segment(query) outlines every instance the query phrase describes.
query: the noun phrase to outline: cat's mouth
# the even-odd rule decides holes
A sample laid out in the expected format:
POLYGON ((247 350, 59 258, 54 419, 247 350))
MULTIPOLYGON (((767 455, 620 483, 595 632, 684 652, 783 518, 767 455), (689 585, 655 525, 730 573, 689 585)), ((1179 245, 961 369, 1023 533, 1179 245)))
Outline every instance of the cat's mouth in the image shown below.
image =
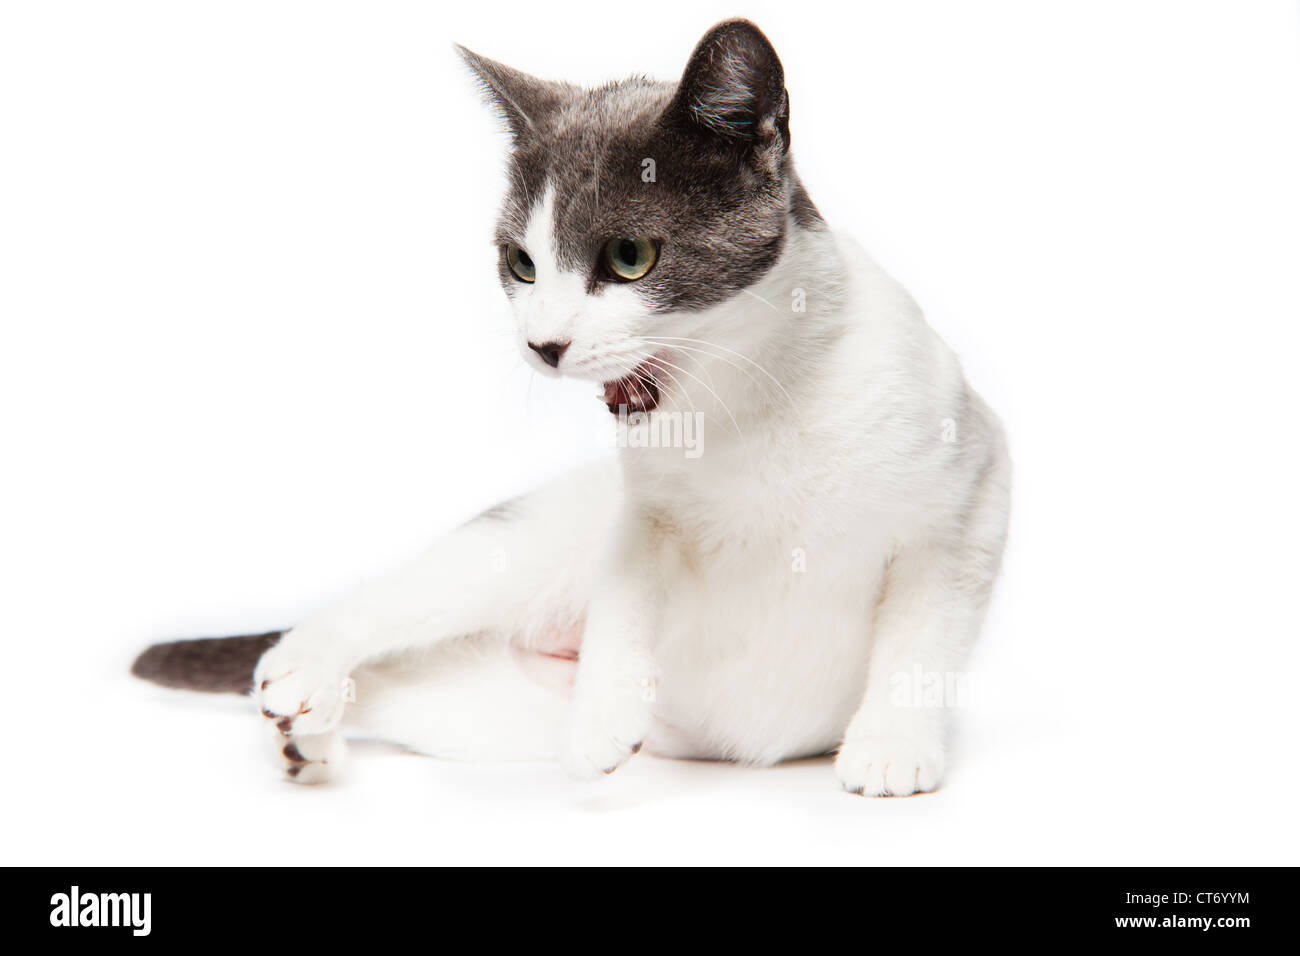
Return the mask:
POLYGON ((623 412, 648 412, 656 407, 661 397, 661 385, 655 373, 660 370, 656 357, 651 357, 621 378, 603 383, 604 392, 602 398, 611 413, 616 414, 623 412))

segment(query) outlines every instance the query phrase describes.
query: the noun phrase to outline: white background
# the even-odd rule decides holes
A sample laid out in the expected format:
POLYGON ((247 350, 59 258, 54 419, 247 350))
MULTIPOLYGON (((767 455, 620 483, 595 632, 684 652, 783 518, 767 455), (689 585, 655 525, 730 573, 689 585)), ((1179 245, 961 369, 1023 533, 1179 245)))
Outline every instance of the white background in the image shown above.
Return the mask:
POLYGON ((507 3, 5 3, 0 9, 0 636, 4 650, 3 862, 56 864, 409 862, 1296 863, 1297 350, 1300 335, 1300 21, 1294 2, 507 3), (453 39, 533 73, 591 83, 638 71, 672 79, 705 28, 740 12, 762 25, 786 63, 794 150, 808 188, 834 227, 853 233, 910 288, 1007 425, 1016 463, 1013 527, 1004 576, 975 662, 978 702, 962 712, 947 786, 932 796, 879 802, 842 794, 826 759, 763 770, 638 759, 607 780, 579 787, 550 766, 466 767, 363 745, 338 784, 310 790, 281 783, 265 765, 249 701, 166 692, 126 676, 133 653, 154 640, 281 627, 414 553, 451 525, 605 447, 591 386, 535 379, 518 358, 490 242, 505 143, 449 49, 453 39))

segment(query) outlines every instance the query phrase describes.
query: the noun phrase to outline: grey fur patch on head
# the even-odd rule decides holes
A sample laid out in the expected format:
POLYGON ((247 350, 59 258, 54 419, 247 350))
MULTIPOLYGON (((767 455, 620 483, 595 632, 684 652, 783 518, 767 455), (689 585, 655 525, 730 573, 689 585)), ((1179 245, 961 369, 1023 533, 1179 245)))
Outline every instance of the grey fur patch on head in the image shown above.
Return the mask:
POLYGON ((533 117, 541 118, 560 106, 578 88, 564 83, 544 81, 479 55, 457 43, 454 49, 474 74, 487 101, 494 106, 517 142, 533 129, 533 117))
POLYGON ((799 181, 790 158, 789 107, 781 64, 766 37, 748 20, 730 20, 713 27, 698 44, 677 84, 635 77, 588 90, 535 78, 462 49, 461 54, 508 123, 516 143, 509 160, 509 186, 496 232, 501 280, 509 294, 518 286, 503 254, 506 242, 522 245, 529 217, 548 186, 554 190, 555 255, 561 268, 586 275, 588 293, 596 295, 617 278, 604 271, 600 256, 608 240, 619 237, 647 237, 659 244, 658 262, 633 287, 656 312, 698 311, 727 300, 763 277, 779 258, 790 228, 825 229, 824 223, 799 181))

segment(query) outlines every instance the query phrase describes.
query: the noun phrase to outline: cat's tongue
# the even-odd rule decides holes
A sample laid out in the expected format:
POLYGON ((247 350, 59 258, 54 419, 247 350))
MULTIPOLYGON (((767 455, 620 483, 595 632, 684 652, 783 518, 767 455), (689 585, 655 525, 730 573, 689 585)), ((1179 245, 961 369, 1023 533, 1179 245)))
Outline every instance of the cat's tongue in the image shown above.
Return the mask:
POLYGON ((618 414, 623 410, 629 412, 647 412, 655 408, 660 399, 660 388, 653 376, 654 368, 653 359, 640 365, 625 377, 605 383, 602 399, 611 413, 618 414))

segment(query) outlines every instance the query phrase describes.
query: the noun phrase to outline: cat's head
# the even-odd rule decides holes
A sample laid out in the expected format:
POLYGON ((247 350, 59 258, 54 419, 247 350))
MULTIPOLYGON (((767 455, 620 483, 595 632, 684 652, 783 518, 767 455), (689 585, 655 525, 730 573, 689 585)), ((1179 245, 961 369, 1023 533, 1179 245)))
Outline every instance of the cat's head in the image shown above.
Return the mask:
POLYGON ((748 20, 730 20, 713 27, 699 42, 677 84, 634 78, 589 90, 538 79, 458 47, 512 133, 508 191, 496 231, 501 281, 517 315, 521 352, 537 370, 603 382, 608 405, 643 410, 656 405, 669 377, 657 372, 657 357, 694 333, 693 319, 732 298, 764 276, 780 257, 790 228, 819 226, 820 218, 799 185, 789 161, 788 103, 781 64, 766 37, 748 20))

